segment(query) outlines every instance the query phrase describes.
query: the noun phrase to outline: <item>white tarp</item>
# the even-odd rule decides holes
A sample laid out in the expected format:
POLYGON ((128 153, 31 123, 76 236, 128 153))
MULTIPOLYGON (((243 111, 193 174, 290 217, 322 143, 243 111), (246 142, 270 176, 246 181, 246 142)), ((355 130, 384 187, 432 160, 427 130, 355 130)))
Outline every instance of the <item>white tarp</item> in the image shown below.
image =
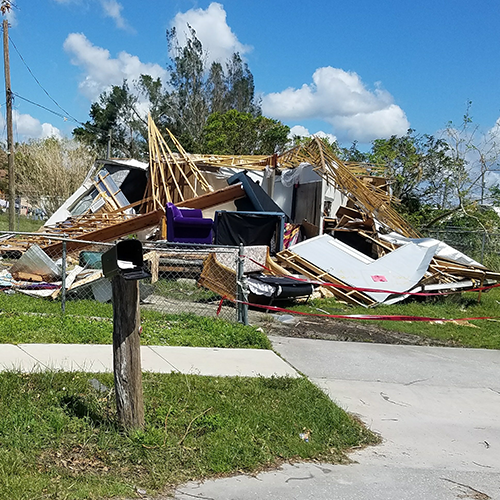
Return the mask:
MULTIPOLYGON (((384 290, 388 292, 363 292, 381 304, 390 296, 392 291, 402 293, 411 289, 420 281, 427 271, 438 245, 422 246, 410 242, 380 258, 375 260, 358 251, 346 244, 330 236, 325 234, 304 241, 291 247, 291 251, 328 273, 349 285, 356 288, 364 288, 384 290)), ((405 296, 401 295, 399 300, 403 300, 405 296)))

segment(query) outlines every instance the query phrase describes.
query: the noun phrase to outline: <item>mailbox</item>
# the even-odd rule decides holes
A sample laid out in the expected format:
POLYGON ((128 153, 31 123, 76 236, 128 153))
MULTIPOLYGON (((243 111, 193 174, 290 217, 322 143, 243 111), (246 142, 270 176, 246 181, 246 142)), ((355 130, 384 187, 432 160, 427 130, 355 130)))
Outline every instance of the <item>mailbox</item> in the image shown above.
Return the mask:
POLYGON ((141 241, 134 239, 128 239, 120 242, 104 253, 101 258, 103 274, 106 278, 111 279, 118 275, 122 276, 125 280, 137 280, 151 277, 151 275, 144 267, 143 255, 141 241))

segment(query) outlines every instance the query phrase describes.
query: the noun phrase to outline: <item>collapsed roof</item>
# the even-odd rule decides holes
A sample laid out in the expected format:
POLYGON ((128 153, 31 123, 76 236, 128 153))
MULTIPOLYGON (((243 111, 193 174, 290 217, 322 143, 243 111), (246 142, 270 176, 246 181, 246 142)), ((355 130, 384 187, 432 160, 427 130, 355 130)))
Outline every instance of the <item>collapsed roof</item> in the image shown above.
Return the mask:
POLYGON ((68 252, 78 252, 90 241, 110 242, 145 229, 156 228, 155 239, 166 239, 165 207, 169 202, 181 207, 208 209, 232 202, 237 208, 247 206, 245 200, 257 199, 257 210, 284 211, 290 221, 307 228, 310 236, 317 236, 291 246, 276 255, 279 264, 286 270, 329 285, 329 289, 339 299, 369 307, 381 302, 392 303, 418 291, 438 290, 442 292, 472 289, 478 286, 500 281, 500 275, 436 240, 424 239, 392 206, 399 201, 393 197, 383 168, 373 165, 344 163, 318 138, 279 155, 260 156, 194 155, 186 152, 174 136, 167 130, 174 151, 160 133, 153 121, 149 119, 149 164, 133 160, 111 159, 97 161, 81 186, 50 218, 38 234, 22 235, 4 235, 0 244, 0 252, 24 252, 35 243, 52 257, 61 253, 60 237, 69 237, 78 241, 68 244, 68 252), (304 221, 296 207, 298 202, 314 205, 315 221, 304 221), (304 183, 303 171, 306 167, 312 188, 302 193, 314 193, 313 197, 297 194, 304 183), (257 179, 257 183, 243 175, 242 170, 257 179))

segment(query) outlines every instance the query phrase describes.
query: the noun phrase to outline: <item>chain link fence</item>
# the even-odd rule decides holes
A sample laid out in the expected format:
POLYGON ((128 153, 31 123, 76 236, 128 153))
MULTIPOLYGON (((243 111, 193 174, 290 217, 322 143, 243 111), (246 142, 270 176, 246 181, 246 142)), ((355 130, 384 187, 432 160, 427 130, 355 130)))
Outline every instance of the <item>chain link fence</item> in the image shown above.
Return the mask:
MULTIPOLYGON (((140 280, 139 284, 141 309, 170 315, 186 313, 247 323, 248 317, 246 289, 242 277, 255 260, 246 254, 250 248, 185 244, 175 244, 164 242, 148 242, 143 244, 143 256, 144 266, 152 278, 140 280)), ((0 287, 4 292, 25 294, 40 300, 59 301, 62 313, 85 309, 85 315, 92 316, 97 303, 110 303, 112 298, 111 282, 103 275, 101 257, 115 243, 89 242, 31 233, 36 236, 36 243, 29 242, 30 233, 17 233, 2 232, 0 236, 0 287)), ((500 270, 500 234, 476 230, 469 231, 458 228, 426 231, 425 235, 445 242, 493 270, 500 270)), ((265 255, 254 256, 259 262, 266 263, 265 255)), ((253 271, 263 270, 257 265, 253 271)))
MULTIPOLYGON (((141 309, 155 311, 166 314, 178 314, 187 313, 246 323, 245 307, 235 299, 245 299, 241 285, 244 258, 239 247, 215 247, 203 245, 177 244, 162 242, 143 243, 143 254, 144 268, 151 274, 151 278, 139 281, 141 309)), ((98 242, 84 242, 67 238, 44 237, 37 234, 35 243, 29 244, 22 248, 19 242, 23 238, 29 238, 30 233, 15 234, 4 232, 0 238, 2 250, 0 269, 0 287, 9 293, 20 293, 44 300, 60 301, 62 312, 71 312, 72 303, 78 301, 88 306, 88 314, 92 315, 93 303, 111 303, 112 295, 111 281, 103 275, 101 259, 102 254, 110 249, 115 244, 98 242)))
POLYGON ((489 268, 493 270, 500 270, 500 233, 494 233, 483 230, 467 230, 457 227, 451 227, 440 229, 428 229, 423 232, 425 236, 434 238, 444 242, 460 251, 489 268))

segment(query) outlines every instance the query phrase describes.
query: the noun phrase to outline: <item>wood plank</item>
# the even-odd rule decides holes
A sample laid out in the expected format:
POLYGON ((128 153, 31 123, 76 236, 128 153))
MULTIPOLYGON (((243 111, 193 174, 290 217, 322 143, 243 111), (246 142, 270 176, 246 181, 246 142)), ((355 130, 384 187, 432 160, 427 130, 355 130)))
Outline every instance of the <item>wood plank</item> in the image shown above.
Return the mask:
MULTIPOLYGON (((147 214, 135 216, 127 220, 87 233, 82 234, 76 237, 77 240, 84 240, 92 242, 104 242, 113 241, 117 239, 147 228, 155 226, 159 224, 164 214, 164 210, 158 210, 147 214)), ((62 241, 43 247, 43 250, 53 259, 62 255, 62 241)), ((67 252, 73 252, 91 245, 92 243, 74 241, 66 242, 67 248, 67 252)))
POLYGON ((245 197, 246 194, 241 183, 240 183, 217 190, 213 192, 209 193, 177 203, 176 206, 181 207, 202 209, 206 209, 245 197))
POLYGON ((103 278, 103 274, 102 271, 96 270, 94 273, 87 277, 78 281, 75 281, 71 286, 67 288, 68 291, 77 289, 78 288, 82 286, 93 282, 98 280, 99 279, 103 278))
POLYGON ((143 259, 146 263, 146 261, 150 261, 150 271, 152 276, 151 279, 151 284, 155 284, 158 280, 159 274, 159 253, 153 250, 143 255, 143 259))
POLYGON ((34 274, 20 271, 12 274, 12 277, 17 281, 41 282, 45 281, 42 275, 34 274))
MULTIPOLYGON (((69 272, 66 278, 66 290, 68 290, 73 284, 77 276, 84 268, 78 265, 73 269, 73 270, 69 272)), ((52 293, 51 296, 52 299, 56 299, 57 297, 61 292, 62 288, 59 288, 52 293)))

